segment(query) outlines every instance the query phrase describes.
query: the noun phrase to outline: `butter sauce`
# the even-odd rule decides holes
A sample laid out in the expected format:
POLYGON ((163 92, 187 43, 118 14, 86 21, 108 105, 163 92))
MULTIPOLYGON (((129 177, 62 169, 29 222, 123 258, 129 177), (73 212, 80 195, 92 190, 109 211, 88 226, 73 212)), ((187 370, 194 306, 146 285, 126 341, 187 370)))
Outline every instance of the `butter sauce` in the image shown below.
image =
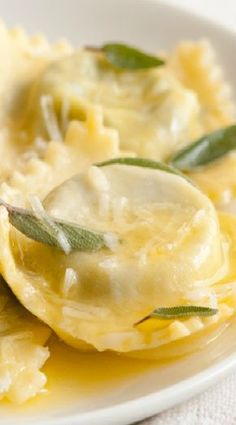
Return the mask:
POLYGON ((22 406, 14 406, 14 413, 10 403, 1 401, 0 414, 10 419, 16 416, 27 420, 40 414, 41 421, 45 415, 52 414, 58 416, 67 413, 73 413, 74 408, 77 412, 84 412, 107 406, 111 401, 117 403, 122 402, 133 397, 141 396, 147 393, 147 385, 150 392, 160 390, 181 380, 186 379, 212 365, 217 361, 221 360, 235 349, 236 342, 234 337, 236 328, 236 319, 219 326, 214 326, 210 330, 200 332, 194 336, 182 340, 181 344, 175 342, 159 348, 159 360, 141 360, 110 353, 82 353, 66 345, 53 336, 50 342, 51 355, 43 370, 48 377, 48 383, 42 393, 22 406), (167 353, 169 357, 165 358, 167 353))

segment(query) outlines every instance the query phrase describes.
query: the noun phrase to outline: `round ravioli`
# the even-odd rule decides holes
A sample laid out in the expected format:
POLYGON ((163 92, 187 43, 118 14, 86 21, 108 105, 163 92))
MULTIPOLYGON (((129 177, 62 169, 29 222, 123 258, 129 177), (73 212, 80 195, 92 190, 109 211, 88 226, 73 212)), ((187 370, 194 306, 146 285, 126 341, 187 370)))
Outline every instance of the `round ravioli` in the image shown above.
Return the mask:
MULTIPOLYGON (((0 222, 0 238, 3 248, 0 254, 2 274, 23 305, 51 327, 69 344, 81 347, 81 341, 100 350, 110 349, 122 352, 152 348, 187 335, 186 326, 191 332, 199 328, 193 318, 185 322, 185 331, 181 332, 181 321, 154 321, 155 325, 151 330, 145 323, 136 325, 156 308, 192 303, 195 292, 201 293, 200 304, 208 305, 213 286, 227 273, 228 267, 226 247, 227 243, 221 234, 215 210, 208 198, 184 178, 167 172, 135 166, 113 164, 102 167, 89 167, 87 171, 68 180, 53 190, 45 199, 44 206, 50 216, 79 224, 104 233, 107 247, 99 250, 90 252, 72 251, 67 255, 59 250, 29 239, 10 226, 6 210, 2 206, 0 222)), ((207 323, 212 319, 206 318, 201 323, 207 323)), ((221 315, 221 308, 215 320, 221 315)))
MULTIPOLYGON (((191 140, 199 134, 198 122, 199 118, 199 107, 197 97, 192 91, 185 88, 167 67, 141 71, 120 71, 110 65, 102 54, 91 52, 81 49, 71 56, 50 65, 32 87, 29 99, 29 110, 30 120, 33 124, 32 133, 33 137, 40 134, 46 137, 51 137, 52 121, 48 122, 53 116, 52 108, 56 109, 57 121, 54 126, 64 130, 68 121, 73 119, 84 120, 86 116, 86 109, 92 105, 99 105, 104 109, 105 125, 118 130, 121 143, 121 149, 130 150, 141 156, 157 158, 165 158, 177 147, 191 140)), ((55 137, 59 137, 56 130, 55 137)))

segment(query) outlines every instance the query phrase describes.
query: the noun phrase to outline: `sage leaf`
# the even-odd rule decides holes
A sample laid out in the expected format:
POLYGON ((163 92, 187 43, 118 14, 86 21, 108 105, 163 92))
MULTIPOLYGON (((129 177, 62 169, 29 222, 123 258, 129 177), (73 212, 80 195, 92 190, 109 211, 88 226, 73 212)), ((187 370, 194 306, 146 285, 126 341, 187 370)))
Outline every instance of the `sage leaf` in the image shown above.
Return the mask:
POLYGON ((164 65, 165 62, 161 59, 159 57, 153 56, 128 45, 120 43, 107 43, 102 46, 101 50, 103 51, 108 62, 118 69, 137 70, 147 69, 164 65))
POLYGON ((8 212, 10 223, 18 230, 30 239, 55 247, 61 250, 64 250, 60 241, 60 236, 62 236, 68 243, 70 250, 87 251, 95 251, 107 246, 105 240, 105 234, 99 233, 73 223, 68 222, 56 219, 54 217, 48 216, 49 220, 47 221, 39 218, 29 210, 21 208, 14 207, 0 200, 0 205, 4 205, 8 212))
POLYGON ((189 317, 194 316, 211 316, 217 314, 218 310, 214 308, 199 306, 192 305, 188 305, 186 306, 162 307, 156 309, 151 313, 149 317, 152 318, 170 319, 181 318, 189 317))
POLYGON ((207 307, 190 305, 184 306, 179 305, 181 306, 167 307, 161 307, 156 309, 149 315, 145 317, 134 325, 138 325, 151 318, 164 319, 168 320, 172 319, 185 318, 189 317, 200 316, 207 317, 212 316, 218 313, 218 309, 207 307))
POLYGON ((116 158, 106 161, 95 164, 98 167, 108 166, 110 165, 117 164, 124 165, 135 166, 154 169, 164 171, 173 174, 178 175, 188 180, 188 178, 177 169, 171 166, 161 162, 149 159, 144 158, 130 157, 119 157, 121 158, 116 158))
POLYGON ((196 167, 205 165, 214 161, 222 157, 228 153, 236 148, 236 124, 228 127, 215 131, 209 134, 205 135, 193 143, 185 148, 181 150, 171 159, 170 164, 175 167, 181 170, 186 171, 190 170, 196 167))

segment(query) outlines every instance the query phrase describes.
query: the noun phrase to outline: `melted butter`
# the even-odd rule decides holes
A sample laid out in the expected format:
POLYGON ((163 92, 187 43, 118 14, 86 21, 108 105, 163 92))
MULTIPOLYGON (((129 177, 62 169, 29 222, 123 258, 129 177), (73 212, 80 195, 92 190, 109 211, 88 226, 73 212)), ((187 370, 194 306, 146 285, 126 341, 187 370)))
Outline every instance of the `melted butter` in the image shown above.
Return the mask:
MULTIPOLYGON (((30 415, 35 413, 52 409, 58 410, 64 407, 68 408, 83 405, 87 399, 96 399, 105 396, 113 389, 122 389, 129 379, 132 379, 145 373, 157 367, 157 362, 133 359, 124 357, 110 353, 81 352, 68 346, 53 336, 49 344, 49 347, 51 355, 43 370, 48 379, 46 389, 39 395, 24 404, 20 406, 14 405, 14 414, 30 415)), ((1 401, 0 413, 12 414, 12 404, 6 401, 1 401)))
POLYGON ((48 378, 46 389, 39 395, 22 406, 14 406, 14 413, 11 404, 5 401, 1 403, 0 413, 11 417, 17 414, 25 418, 36 414, 47 414, 52 412, 59 415, 71 410, 86 411, 96 407, 107 403, 107 399, 118 402, 120 397, 126 399, 126 391, 130 391, 129 386, 138 384, 142 389, 142 382, 149 381, 149 377, 156 376, 159 381, 158 387, 162 388, 177 382, 181 379, 188 377, 211 365, 215 361, 222 358, 225 354, 235 349, 235 333, 236 325, 235 320, 219 326, 212 327, 210 331, 202 331, 192 336, 159 348, 159 356, 155 355, 157 360, 141 360, 122 356, 110 353, 82 353, 64 344, 54 336, 50 342, 50 349, 51 355, 43 370, 48 378))
POLYGON ((43 396, 46 402, 56 402, 65 400, 65 392, 70 403, 78 399, 87 395, 99 394, 107 392, 111 387, 122 385, 127 378, 132 378, 156 367, 157 363, 153 361, 133 359, 110 353, 87 353, 81 353, 59 341, 55 338, 52 342, 50 347, 51 353, 51 357, 45 366, 44 371, 48 377, 47 394, 43 396))

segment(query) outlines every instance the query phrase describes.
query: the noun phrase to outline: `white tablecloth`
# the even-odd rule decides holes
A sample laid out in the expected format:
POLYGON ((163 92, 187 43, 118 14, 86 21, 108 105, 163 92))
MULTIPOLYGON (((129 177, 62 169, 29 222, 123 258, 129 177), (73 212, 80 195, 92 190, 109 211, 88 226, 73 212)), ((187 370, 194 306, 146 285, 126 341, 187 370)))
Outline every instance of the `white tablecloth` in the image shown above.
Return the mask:
POLYGON ((135 425, 236 425, 236 373, 234 373, 199 396, 192 399, 187 402, 166 411, 154 417, 141 422, 135 425))
MULTIPOLYGON (((199 396, 194 398, 187 402, 166 411, 152 418, 146 420, 139 423, 139 425, 236 425, 236 372, 222 381, 199 396)), ((166 2, 184 7, 204 16, 213 19, 217 22, 226 26, 236 32, 236 0, 166 0, 166 2)))

